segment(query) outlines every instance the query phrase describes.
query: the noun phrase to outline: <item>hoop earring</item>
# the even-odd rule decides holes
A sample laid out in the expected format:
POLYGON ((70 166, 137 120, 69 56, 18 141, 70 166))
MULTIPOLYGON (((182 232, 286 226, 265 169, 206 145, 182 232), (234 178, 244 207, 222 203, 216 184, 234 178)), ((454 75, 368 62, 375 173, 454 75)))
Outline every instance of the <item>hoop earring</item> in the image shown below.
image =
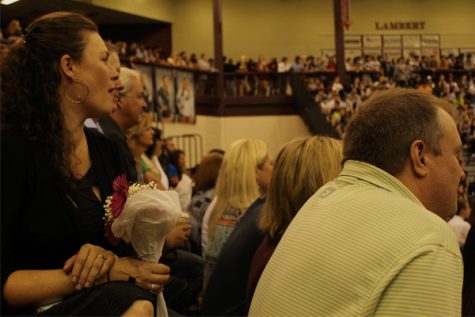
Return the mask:
POLYGON ((82 103, 85 101, 89 94, 89 89, 85 82, 82 80, 78 78, 74 78, 72 81, 71 85, 67 88, 67 91, 65 96, 67 100, 73 103, 78 104, 82 103))

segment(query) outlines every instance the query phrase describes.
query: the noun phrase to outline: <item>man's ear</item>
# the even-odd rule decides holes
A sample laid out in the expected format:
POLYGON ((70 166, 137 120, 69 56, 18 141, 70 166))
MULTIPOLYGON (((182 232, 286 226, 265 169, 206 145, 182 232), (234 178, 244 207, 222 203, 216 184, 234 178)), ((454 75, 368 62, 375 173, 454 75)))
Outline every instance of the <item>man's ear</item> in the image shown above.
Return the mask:
POLYGON ((409 156, 411 163, 412 168, 415 174, 420 177, 426 177, 429 172, 429 168, 430 158, 428 155, 430 151, 427 145, 421 140, 416 140, 411 144, 410 149, 409 156))
POLYGON ((60 69, 62 74, 68 78, 72 80, 76 77, 74 64, 73 60, 70 55, 66 54, 61 57, 60 62, 60 69))

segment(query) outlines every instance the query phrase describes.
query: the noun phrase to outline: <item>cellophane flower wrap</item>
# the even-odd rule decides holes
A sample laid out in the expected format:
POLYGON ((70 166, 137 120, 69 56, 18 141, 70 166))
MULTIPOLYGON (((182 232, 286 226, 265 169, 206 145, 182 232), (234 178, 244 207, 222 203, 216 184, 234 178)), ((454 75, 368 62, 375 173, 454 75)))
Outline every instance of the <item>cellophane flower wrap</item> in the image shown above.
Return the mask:
POLYGON ((147 185, 135 184, 128 186, 125 176, 121 176, 114 180, 113 187, 114 190, 113 195, 107 198, 105 206, 106 214, 105 218, 106 228, 106 237, 112 233, 112 237, 108 237, 109 241, 116 239, 121 239, 128 243, 131 243, 138 257, 142 260, 149 262, 158 262, 161 255, 166 236, 173 228, 176 224, 181 213, 181 209, 178 194, 173 191, 166 191, 158 190, 153 182, 147 185), (107 229, 109 223, 110 229, 109 233, 107 229))
MULTIPOLYGON (((161 256, 166 236, 175 226, 181 214, 181 209, 178 194, 173 191, 166 191, 158 190, 155 184, 151 183, 146 185, 135 184, 128 186, 125 176, 120 176, 115 180, 113 185, 114 191, 113 195, 107 198, 105 206, 106 213, 105 217, 106 235, 109 241, 114 242, 114 239, 121 239, 128 243, 131 243, 138 257, 144 261, 157 263, 161 256)), ((162 293, 159 293, 157 303, 157 316, 166 317, 168 316, 166 305, 162 293)))

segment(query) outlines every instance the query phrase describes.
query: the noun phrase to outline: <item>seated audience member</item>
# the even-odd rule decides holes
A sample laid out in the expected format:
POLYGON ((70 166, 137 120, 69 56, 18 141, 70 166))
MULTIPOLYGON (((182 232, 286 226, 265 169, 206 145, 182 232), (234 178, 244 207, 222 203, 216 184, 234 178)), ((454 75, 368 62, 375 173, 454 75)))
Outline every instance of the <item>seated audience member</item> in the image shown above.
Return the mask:
POLYGON ((175 191, 179 193, 180 204, 183 210, 187 210, 188 207, 191 201, 193 189, 193 183, 191 179, 188 175, 185 160, 185 153, 181 150, 175 150, 171 152, 170 157, 168 168, 168 175, 170 179, 170 183, 173 187, 175 191))
POLYGON ((211 149, 208 153, 208 154, 212 154, 215 153, 220 154, 224 156, 225 152, 223 149, 215 148, 213 149, 211 149))
POLYGON ((194 182, 194 189, 195 193, 193 195, 187 210, 196 221, 197 227, 196 235, 192 235, 192 239, 194 244, 194 252, 201 255, 201 228, 203 220, 203 216, 215 195, 215 187, 223 159, 223 155, 218 153, 213 153, 205 156, 202 160, 193 178, 194 182))
POLYGON ((462 297, 462 316, 475 316, 475 250, 475 231, 472 227, 468 234, 463 252, 464 268, 464 279, 462 297))
POLYGON ((167 175, 164 170, 159 160, 162 148, 161 137, 161 129, 153 128, 154 133, 153 138, 154 142, 145 152, 146 156, 142 156, 142 159, 147 166, 151 168, 152 171, 161 177, 161 182, 165 190, 169 188, 169 181, 167 175))
POLYGON ((14 47, 2 68, 1 92, 2 98, 1 119, 2 183, 1 194, 1 226, 2 296, 1 315, 32 315, 133 316, 153 316, 157 294, 168 279, 169 268, 161 264, 139 261, 131 247, 122 243, 114 245, 105 238, 103 206, 107 196, 112 194, 112 181, 126 172, 123 161, 119 159, 119 150, 115 144, 97 133, 84 129, 85 118, 108 115, 114 108, 114 79, 119 74, 108 64, 109 52, 98 32, 97 26, 89 19, 77 13, 55 12, 40 17, 29 25, 23 42, 14 47), (20 165, 22 169, 11 169, 20 165))
POLYGON ((262 166, 257 169, 256 180, 261 196, 257 198, 240 218, 234 229, 228 239, 224 244, 220 252, 213 270, 207 285, 202 304, 202 314, 206 316, 219 315, 217 316, 232 315, 247 315, 244 304, 244 298, 248 273, 253 254, 262 240, 263 236, 257 225, 258 219, 267 194, 273 170, 273 159, 269 154, 262 166), (223 289, 228 290, 223 293, 223 289))
POLYGON ((317 136, 295 140, 287 144, 280 152, 276 160, 268 194, 258 225, 265 235, 264 239, 253 256, 252 263, 249 268, 246 296, 246 314, 259 278, 288 226, 297 213, 309 198, 322 186, 336 177, 341 170, 342 152, 341 142, 328 137, 317 136))
POLYGON ((144 110, 146 105, 143 96, 143 88, 140 79, 140 74, 136 71, 125 67, 121 67, 120 75, 119 79, 123 86, 119 91, 119 95, 117 103, 117 109, 108 116, 104 117, 99 120, 99 124, 105 135, 118 145, 122 153, 126 156, 127 162, 126 171, 129 182, 137 182, 136 164, 135 160, 128 146, 126 138, 129 129, 139 123, 140 116, 144 110))
POLYGON ((172 187, 176 187, 177 186, 186 170, 184 153, 182 150, 178 150, 174 149, 176 150, 171 151, 169 155, 169 163, 167 173, 169 177, 170 183, 172 187))
POLYGON ((202 234, 202 244, 207 262, 205 269, 205 283, 204 288, 206 288, 207 279, 211 273, 215 263, 223 246, 234 229, 238 221, 244 214, 246 210, 259 196, 263 194, 259 189, 258 178, 267 162, 269 158, 267 145, 262 140, 246 139, 235 141, 224 156, 221 168, 216 185, 216 194, 215 203, 211 203, 205 214, 203 221, 202 234))
POLYGON ((6 37, 8 43, 13 45, 21 43, 23 39, 23 33, 22 28, 20 23, 18 19, 14 19, 10 21, 8 25, 5 33, 6 37))
POLYGON ((153 182, 161 189, 164 189, 161 181, 161 177, 158 170, 153 171, 151 167, 146 164, 143 159, 146 149, 153 145, 153 132, 152 125, 153 121, 151 116, 149 113, 145 113, 140 116, 139 123, 131 128, 130 127, 128 138, 128 145, 136 163, 136 167, 138 182, 146 184, 153 182))
POLYGON ((188 210, 193 217, 200 223, 202 224, 204 213, 214 197, 215 187, 216 183, 222 163, 223 155, 218 153, 212 153, 205 156, 202 160, 193 178, 194 182, 194 194, 191 202, 188 208, 188 210))
POLYGON ((471 226, 468 220, 471 214, 471 208, 467 200, 460 196, 457 202, 457 212, 448 222, 454 231, 456 235, 460 248, 463 248, 469 231, 470 231, 471 226))
POLYGON ((169 174, 168 176, 169 171, 170 159, 170 153, 171 153, 167 145, 168 142, 165 138, 162 142, 161 148, 161 152, 159 156, 159 161, 165 172, 166 172, 169 183, 169 188, 171 188, 170 179, 169 174))
POLYGON ((376 316, 460 316, 463 267, 457 240, 446 220, 456 211, 458 185, 465 175, 458 158, 463 148, 454 120, 446 111, 452 109, 451 105, 431 95, 411 89, 398 88, 376 93, 361 107, 346 129, 343 148, 344 164, 341 174, 333 181, 321 187, 303 206, 289 225, 262 274, 252 300, 249 316, 354 316, 359 315, 376 316))

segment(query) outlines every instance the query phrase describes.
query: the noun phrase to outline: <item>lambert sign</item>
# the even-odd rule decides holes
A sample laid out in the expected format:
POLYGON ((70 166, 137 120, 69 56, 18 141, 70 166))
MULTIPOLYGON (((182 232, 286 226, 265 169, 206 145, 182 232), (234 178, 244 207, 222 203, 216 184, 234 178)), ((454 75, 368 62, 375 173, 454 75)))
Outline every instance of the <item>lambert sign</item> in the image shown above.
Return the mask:
POLYGON ((425 22, 376 22, 375 25, 376 26, 376 30, 423 30, 425 27, 425 22))

